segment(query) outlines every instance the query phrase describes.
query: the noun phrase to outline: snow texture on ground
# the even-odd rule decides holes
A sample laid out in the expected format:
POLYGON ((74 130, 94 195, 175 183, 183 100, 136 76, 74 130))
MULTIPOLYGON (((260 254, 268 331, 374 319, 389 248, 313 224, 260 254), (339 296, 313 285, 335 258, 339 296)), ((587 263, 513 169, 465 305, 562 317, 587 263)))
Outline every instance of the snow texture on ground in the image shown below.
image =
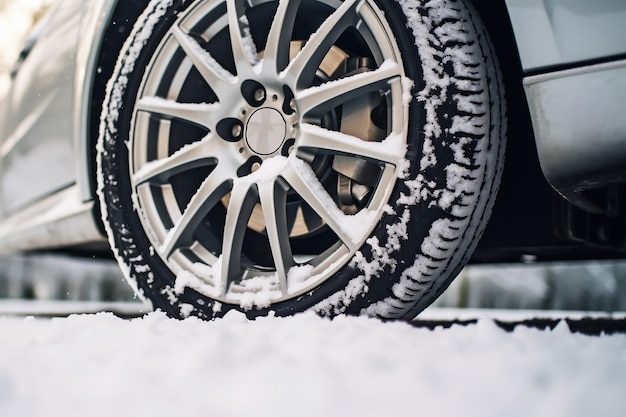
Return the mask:
POLYGON ((222 416, 380 416, 403 415, 507 417, 524 416, 622 416, 626 401, 626 335, 591 337, 570 333, 566 325, 560 325, 553 331, 541 331, 520 327, 508 334, 486 319, 473 326, 434 330, 418 329, 404 323, 384 323, 368 318, 340 317, 332 321, 308 313, 287 319, 266 317, 249 323, 242 314, 230 313, 222 320, 207 323, 194 319, 174 321, 157 312, 136 320, 123 320, 109 314, 73 316, 64 319, 0 318, 0 416, 96 416, 199 415, 222 416))

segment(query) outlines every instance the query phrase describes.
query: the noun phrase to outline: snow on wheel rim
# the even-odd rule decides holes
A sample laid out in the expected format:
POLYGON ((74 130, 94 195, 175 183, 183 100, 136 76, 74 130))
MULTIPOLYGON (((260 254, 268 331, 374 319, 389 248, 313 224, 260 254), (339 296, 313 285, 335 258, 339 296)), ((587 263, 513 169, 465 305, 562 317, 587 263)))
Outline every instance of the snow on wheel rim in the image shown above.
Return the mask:
POLYGON ((240 304, 243 308, 264 307, 305 294, 333 275, 351 259, 378 224, 404 165, 407 139, 408 114, 403 86, 408 86, 399 49, 381 9, 371 0, 321 0, 280 2, 274 9, 266 2, 242 2, 234 1, 198 1, 181 13, 160 42, 144 74, 135 105, 128 146, 132 196, 142 224, 155 252, 177 276, 174 290, 181 294, 187 286, 218 301, 240 304), (310 28, 294 28, 295 15, 305 9, 323 17, 310 28), (348 32, 358 46, 349 52, 339 36, 348 32))

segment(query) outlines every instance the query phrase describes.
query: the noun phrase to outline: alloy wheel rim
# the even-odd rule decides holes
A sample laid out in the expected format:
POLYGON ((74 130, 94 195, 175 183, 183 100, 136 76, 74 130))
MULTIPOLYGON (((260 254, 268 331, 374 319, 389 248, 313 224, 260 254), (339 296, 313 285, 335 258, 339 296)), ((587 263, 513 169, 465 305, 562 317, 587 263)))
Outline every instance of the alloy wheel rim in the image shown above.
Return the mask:
POLYGON ((332 276, 351 259, 379 223, 402 167, 406 146, 408 110, 403 101, 405 77, 397 44, 379 6, 370 0, 229 1, 198 1, 180 13, 157 47, 143 77, 134 110, 128 147, 133 201, 152 247, 151 252, 161 258, 181 283, 221 302, 263 306, 304 295, 332 276), (319 16, 310 29, 298 34, 308 14, 319 16), (268 27, 257 28, 269 20, 268 27))

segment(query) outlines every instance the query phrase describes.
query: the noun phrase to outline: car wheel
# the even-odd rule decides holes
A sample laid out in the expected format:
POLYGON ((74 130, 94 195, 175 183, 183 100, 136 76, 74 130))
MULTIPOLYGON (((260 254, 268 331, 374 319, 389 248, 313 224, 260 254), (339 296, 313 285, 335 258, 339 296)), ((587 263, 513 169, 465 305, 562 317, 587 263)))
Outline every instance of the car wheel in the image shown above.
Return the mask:
POLYGON ((263 314, 287 315, 310 309, 324 315, 365 314, 388 318, 411 318, 432 302, 449 284, 469 258, 483 230, 494 201, 503 162, 505 117, 501 78, 487 34, 473 8, 466 1, 370 0, 203 0, 189 1, 155 0, 149 3, 121 52, 108 88, 101 119, 97 171, 103 221, 115 255, 136 292, 172 316, 214 318, 236 308, 252 316, 263 314))

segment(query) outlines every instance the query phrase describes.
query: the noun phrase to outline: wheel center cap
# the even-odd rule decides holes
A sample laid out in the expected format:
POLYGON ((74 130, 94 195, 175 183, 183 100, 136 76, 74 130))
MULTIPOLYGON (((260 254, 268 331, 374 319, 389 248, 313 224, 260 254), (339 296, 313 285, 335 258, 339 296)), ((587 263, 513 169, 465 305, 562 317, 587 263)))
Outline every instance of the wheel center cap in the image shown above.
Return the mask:
POLYGON ((286 123, 282 115, 278 110, 271 108, 261 108, 253 113, 248 120, 246 127, 246 141, 250 149, 254 152, 260 155, 270 155, 278 151, 285 140, 286 134, 286 123))

